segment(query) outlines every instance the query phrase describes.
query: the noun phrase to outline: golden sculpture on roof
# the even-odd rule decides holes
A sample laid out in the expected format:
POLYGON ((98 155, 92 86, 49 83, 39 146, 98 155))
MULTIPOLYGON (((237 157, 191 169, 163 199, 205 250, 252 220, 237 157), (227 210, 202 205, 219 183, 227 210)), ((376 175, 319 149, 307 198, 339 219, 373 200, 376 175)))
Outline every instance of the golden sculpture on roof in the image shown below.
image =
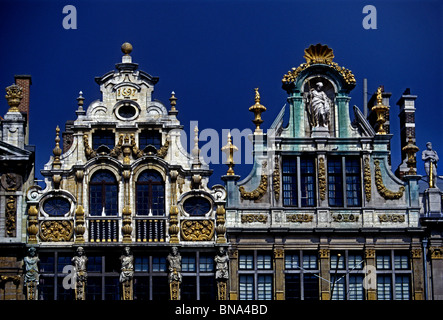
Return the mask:
POLYGON ((284 75, 282 80, 283 84, 288 84, 295 81, 296 79, 302 71, 315 64, 323 64, 327 65, 337 71, 343 78, 346 83, 350 85, 355 85, 356 81, 354 76, 351 71, 343 67, 341 67, 336 63, 332 61, 334 57, 333 50, 326 45, 317 44, 315 45, 311 45, 309 48, 305 49, 305 53, 304 58, 306 59, 306 63, 300 64, 297 68, 293 67, 288 73, 284 75))

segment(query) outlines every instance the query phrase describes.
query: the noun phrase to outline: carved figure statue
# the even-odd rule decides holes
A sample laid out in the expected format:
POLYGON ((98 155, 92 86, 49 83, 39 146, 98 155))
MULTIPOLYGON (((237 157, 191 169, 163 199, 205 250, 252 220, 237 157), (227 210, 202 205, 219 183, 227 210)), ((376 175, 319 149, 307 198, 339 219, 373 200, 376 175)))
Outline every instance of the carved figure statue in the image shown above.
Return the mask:
POLYGON ((178 248, 174 246, 173 248, 172 246, 171 252, 168 256, 167 258, 169 271, 168 279, 170 283, 173 282, 177 282, 181 283, 182 279, 181 268, 181 257, 178 251, 178 248))
POLYGON ((132 254, 130 253, 130 249, 129 247, 125 247, 124 252, 124 256, 123 254, 120 258, 121 264, 120 283, 123 283, 132 280, 134 273, 134 267, 133 263, 134 259, 132 254))
POLYGON ((87 279, 87 258, 85 255, 83 247, 77 247, 77 256, 74 256, 71 260, 74 266, 75 270, 76 279, 75 294, 75 300, 85 300, 85 290, 87 279))
POLYGON ((217 281, 226 281, 229 279, 229 275, 228 266, 229 258, 224 248, 223 247, 219 247, 219 251, 217 255, 215 256, 214 260, 216 264, 216 274, 215 276, 217 281))
POLYGON ((25 274, 24 281, 25 287, 29 282, 34 282, 35 284, 39 284, 39 273, 38 264, 40 260, 39 259, 37 255, 36 257, 36 250, 34 247, 30 247, 28 251, 29 255, 25 257, 24 258, 24 262, 25 274))
POLYGON ((424 162, 425 169, 426 173, 429 178, 430 188, 434 187, 437 175, 437 162, 440 160, 436 151, 432 149, 432 145, 431 141, 426 143, 426 148, 422 153, 422 159, 424 162), (432 177, 431 174, 431 165, 432 167, 432 177))
POLYGON ((310 89, 307 98, 307 102, 308 112, 310 120, 311 125, 316 128, 323 127, 328 129, 329 123, 331 105, 331 102, 324 91, 322 91, 323 86, 324 86, 322 82, 317 82, 315 88, 310 89))
POLYGON ((24 285, 27 289, 27 300, 37 300, 37 287, 39 283, 39 271, 38 264, 40 260, 36 254, 36 248, 32 247, 28 249, 29 256, 24 257, 24 272, 25 270, 24 279, 24 285))

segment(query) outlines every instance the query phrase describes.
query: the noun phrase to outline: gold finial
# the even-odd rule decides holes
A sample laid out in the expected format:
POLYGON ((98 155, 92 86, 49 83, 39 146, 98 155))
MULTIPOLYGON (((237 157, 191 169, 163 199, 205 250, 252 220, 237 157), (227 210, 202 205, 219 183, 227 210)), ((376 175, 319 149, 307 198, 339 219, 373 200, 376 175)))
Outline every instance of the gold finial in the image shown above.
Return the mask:
POLYGON ((382 104, 382 86, 381 86, 377 88, 376 98, 377 100, 377 104, 382 104))
POLYGON ((265 111, 266 111, 266 107, 260 104, 260 99, 259 88, 255 88, 255 104, 250 107, 248 111, 254 112, 255 117, 252 121, 256 126, 256 130, 255 128, 254 134, 260 134, 262 133, 262 129, 260 127, 261 123, 263 123, 263 121, 261 117, 261 113, 265 111))
POLYGON ((176 111, 176 108, 175 107, 177 102, 177 98, 175 97, 175 93, 173 90, 171 93, 171 97, 169 99, 171 107, 171 111, 174 112, 176 111))
POLYGON ((123 43, 121 47, 121 51, 126 55, 128 55, 132 52, 133 48, 131 44, 127 42, 123 43))
POLYGON ((228 140, 226 145, 222 147, 222 149, 221 150, 226 153, 227 159, 226 163, 228 166, 227 176, 228 175, 235 175, 233 168, 235 164, 234 162, 233 155, 235 151, 238 151, 238 149, 234 144, 233 146, 231 139, 231 135, 229 131, 228 134, 228 140))
POLYGON ((408 144, 402 148, 402 151, 406 153, 408 157, 406 162, 408 166, 409 170, 407 173, 409 175, 415 175, 416 173, 416 155, 415 155, 419 150, 419 149, 414 143, 411 135, 409 135, 408 140, 408 144))
POLYGON ((388 106, 383 105, 382 101, 382 97, 383 87, 381 86, 379 87, 378 87, 376 95, 377 103, 376 105, 372 107, 372 111, 374 111, 375 112, 377 116, 377 120, 376 121, 378 129, 377 130, 377 134, 383 135, 387 133, 386 132, 383 126, 386 121, 385 117, 385 113, 389 110, 388 106))
POLYGON ((62 153, 62 151, 59 145, 60 139, 59 135, 60 129, 58 125, 57 124, 56 130, 55 147, 53 150, 54 159, 53 164, 53 168, 55 169, 59 169, 61 166, 60 157, 62 153))
POLYGON ((8 104, 10 107, 8 111, 9 112, 19 112, 18 106, 20 103, 23 96, 23 89, 19 86, 15 84, 12 85, 6 88, 6 94, 5 98, 7 99, 8 104))

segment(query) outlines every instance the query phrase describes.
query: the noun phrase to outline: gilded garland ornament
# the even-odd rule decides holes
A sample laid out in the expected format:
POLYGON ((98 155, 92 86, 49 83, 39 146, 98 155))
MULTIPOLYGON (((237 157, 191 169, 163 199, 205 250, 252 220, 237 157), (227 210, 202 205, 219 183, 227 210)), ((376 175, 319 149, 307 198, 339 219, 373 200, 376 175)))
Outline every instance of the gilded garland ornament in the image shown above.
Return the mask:
POLYGON ((273 175, 273 185, 274 193, 276 201, 279 201, 280 193, 280 171, 279 162, 277 157, 275 157, 275 165, 273 175))
POLYGON ((297 222, 301 223, 306 222, 312 222, 313 220, 313 215, 309 214, 287 214, 286 217, 286 221, 289 222, 297 222))
POLYGON ((401 214, 379 214, 378 217, 380 222, 397 222, 402 223, 400 222, 405 222, 405 215, 401 214))
POLYGON ((383 182, 382 174, 381 173, 380 164, 379 160, 375 160, 374 162, 375 166, 375 183, 378 191, 381 196, 385 199, 389 200, 393 200, 398 199, 402 197, 405 190, 405 186, 400 186, 398 191, 396 192, 387 189, 383 182))
POLYGON ((241 222, 244 223, 252 223, 256 222, 261 223, 266 223, 268 219, 268 215, 262 214, 242 214, 241 217, 241 222))
POLYGON ((265 193, 266 195, 268 184, 268 176, 269 175, 265 174, 267 163, 268 162, 263 162, 262 169, 262 173, 259 186, 254 190, 249 192, 245 191, 244 187, 242 186, 239 187, 240 194, 242 199, 249 200, 258 200, 262 198, 265 193))
POLYGON ((372 188, 371 173, 370 166, 370 162, 369 158, 365 158, 364 161, 364 184, 366 201, 369 202, 371 199, 372 188))
POLYGON ((323 202, 326 198, 326 176, 325 161, 323 157, 320 157, 319 159, 318 178, 319 190, 320 196, 320 198, 323 202))

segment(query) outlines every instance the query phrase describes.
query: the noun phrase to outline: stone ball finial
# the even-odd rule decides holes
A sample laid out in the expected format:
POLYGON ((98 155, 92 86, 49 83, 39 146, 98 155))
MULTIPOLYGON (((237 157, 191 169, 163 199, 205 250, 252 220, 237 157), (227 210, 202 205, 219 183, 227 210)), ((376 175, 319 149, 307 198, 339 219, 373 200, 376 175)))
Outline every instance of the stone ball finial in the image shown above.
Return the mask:
POLYGON ((132 52, 133 48, 131 44, 127 42, 123 43, 121 47, 121 51, 126 55, 128 55, 132 52))

